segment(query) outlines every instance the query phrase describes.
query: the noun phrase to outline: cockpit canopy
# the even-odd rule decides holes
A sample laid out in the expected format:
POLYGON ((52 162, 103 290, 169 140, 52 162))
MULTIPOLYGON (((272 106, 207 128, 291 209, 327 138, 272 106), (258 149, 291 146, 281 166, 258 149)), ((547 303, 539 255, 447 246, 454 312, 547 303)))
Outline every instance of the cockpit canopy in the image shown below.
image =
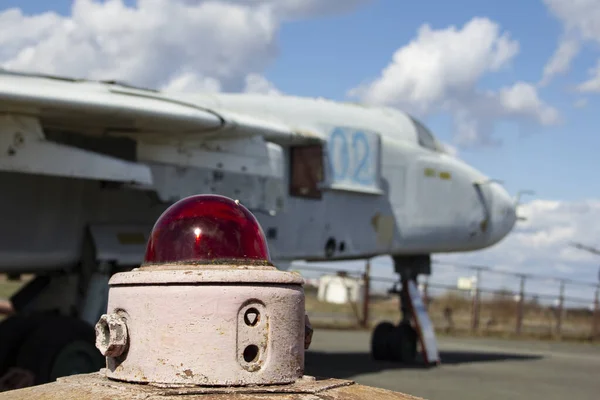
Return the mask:
POLYGON ((416 119, 410 116, 410 118, 414 124, 417 132, 417 136, 419 145, 430 150, 443 153, 447 153, 446 149, 424 125, 416 119))

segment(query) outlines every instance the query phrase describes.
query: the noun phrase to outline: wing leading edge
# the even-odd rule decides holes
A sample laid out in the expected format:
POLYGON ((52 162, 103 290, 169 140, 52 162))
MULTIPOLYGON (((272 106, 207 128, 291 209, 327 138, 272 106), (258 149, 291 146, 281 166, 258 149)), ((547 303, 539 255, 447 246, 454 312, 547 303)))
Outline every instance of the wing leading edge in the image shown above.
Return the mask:
POLYGON ((185 101, 181 101, 165 94, 151 90, 139 89, 112 83, 57 78, 38 75, 7 73, 0 71, 0 113, 27 116, 39 119, 43 127, 78 129, 83 133, 110 134, 128 136, 140 141, 146 138, 161 139, 208 139, 215 136, 220 138, 261 135, 268 140, 289 140, 301 136, 288 126, 280 122, 222 110, 213 109, 185 101))
MULTIPOLYGON (((217 104, 203 105, 211 101, 195 103, 186 101, 158 92, 111 83, 51 77, 40 75, 4 72, 0 69, 0 171, 7 171, 134 183, 148 187, 154 184, 153 174, 150 167, 136 157, 125 157, 96 151, 90 146, 76 146, 56 141, 57 133, 106 142, 110 137, 136 141, 138 156, 150 147, 162 154, 183 145, 188 152, 197 150, 206 143, 228 139, 225 148, 258 138, 280 144, 302 141, 313 141, 320 138, 273 119, 267 119, 223 109, 217 104)), ((186 166, 208 163, 207 157, 191 160, 188 153, 184 159, 169 160, 175 165, 186 166)), ((113 146, 107 142, 104 148, 113 146)), ((158 163, 160 157, 152 157, 158 163)), ((71 141, 81 144, 76 138, 71 141)))

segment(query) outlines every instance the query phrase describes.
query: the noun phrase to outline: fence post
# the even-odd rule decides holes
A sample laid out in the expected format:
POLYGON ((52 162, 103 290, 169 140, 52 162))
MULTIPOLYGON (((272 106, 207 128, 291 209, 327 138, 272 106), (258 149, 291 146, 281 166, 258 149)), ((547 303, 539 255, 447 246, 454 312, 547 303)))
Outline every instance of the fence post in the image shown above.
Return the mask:
POLYGON ((476 271, 476 285, 475 294, 473 297, 472 311, 472 315, 471 332, 475 332, 479 329, 480 309, 480 288, 482 267, 475 267, 476 271))
POLYGON ((555 334, 560 337, 561 336, 562 326, 563 313, 564 307, 564 300, 565 284, 565 280, 560 280, 560 288, 559 303, 557 309, 556 334, 555 332, 555 334))
POLYGON ((516 327, 516 335, 520 335, 522 331, 522 325, 524 313, 524 307, 525 289, 525 285, 526 275, 520 275, 520 284, 519 299, 517 312, 516 327))
POLYGON ((367 328, 369 321, 370 296, 370 274, 371 264, 370 259, 366 259, 365 271, 363 277, 364 286, 363 307, 363 314, 362 312, 363 317, 361 322, 362 328, 367 328))
POLYGON ((594 309, 592 317, 592 340, 596 340, 600 334, 600 283, 596 289, 595 293, 594 304, 594 309))

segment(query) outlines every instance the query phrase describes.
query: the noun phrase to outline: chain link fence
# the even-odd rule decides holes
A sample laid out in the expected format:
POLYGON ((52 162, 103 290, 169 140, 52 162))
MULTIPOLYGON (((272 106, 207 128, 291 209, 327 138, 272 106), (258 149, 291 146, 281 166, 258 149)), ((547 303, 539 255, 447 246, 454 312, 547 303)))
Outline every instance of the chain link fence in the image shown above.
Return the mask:
MULTIPOLYGON (((438 332, 456 335, 479 335, 600 341, 600 285, 550 277, 522 274, 476 266, 463 266, 451 265, 462 274, 454 281, 446 278, 420 277, 419 287, 432 321, 438 332), (501 286, 492 287, 491 283, 499 281, 501 286)), ((348 270, 315 264, 301 265, 293 269, 305 276, 306 308, 309 316, 316 326, 345 328, 371 328, 384 319, 397 323, 400 318, 400 298, 387 290, 399 284, 397 279, 371 275, 370 261, 366 261, 363 270, 348 270)))

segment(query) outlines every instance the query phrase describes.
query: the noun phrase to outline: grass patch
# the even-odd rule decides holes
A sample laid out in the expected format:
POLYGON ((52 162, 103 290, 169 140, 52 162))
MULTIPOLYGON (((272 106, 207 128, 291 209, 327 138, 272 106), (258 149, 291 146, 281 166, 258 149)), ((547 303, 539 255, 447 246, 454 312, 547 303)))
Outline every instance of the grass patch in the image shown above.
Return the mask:
MULTIPOLYGON (((591 342, 600 343, 600 336, 593 341, 592 334, 593 312, 583 309, 571 309, 563 311, 561 335, 556 334, 558 310, 531 302, 523 304, 523 320, 521 334, 516 335, 516 320, 518 303, 503 295, 482 299, 480 307, 480 324, 477 332, 470 331, 471 321, 472 299, 451 292, 446 295, 431 299, 429 305, 429 314, 436 330, 436 334, 441 337, 479 337, 500 338, 510 340, 532 340, 559 341, 589 343, 591 342), (451 310, 453 324, 449 325, 448 310, 451 310)), ((314 290, 307 290, 306 295, 306 309, 312 324, 316 329, 371 330, 380 322, 386 320, 397 323, 400 317, 398 296, 373 298, 370 302, 368 327, 363 329, 360 325, 362 318, 362 304, 353 305, 345 304, 332 304, 318 301, 314 290)))

